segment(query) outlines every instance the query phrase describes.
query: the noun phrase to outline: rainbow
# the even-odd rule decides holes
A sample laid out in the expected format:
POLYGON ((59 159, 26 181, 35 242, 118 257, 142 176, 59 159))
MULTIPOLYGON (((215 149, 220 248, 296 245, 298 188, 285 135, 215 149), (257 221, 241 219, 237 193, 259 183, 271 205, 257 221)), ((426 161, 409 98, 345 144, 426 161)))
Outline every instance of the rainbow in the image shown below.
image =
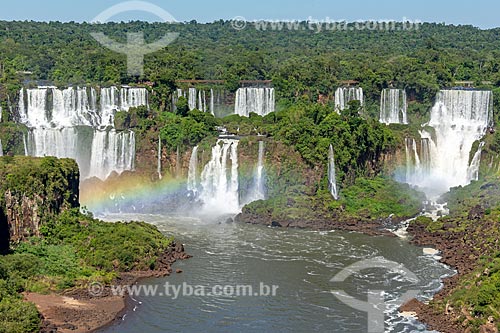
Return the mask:
POLYGON ((117 177, 112 177, 104 181, 93 179, 80 183, 80 202, 82 207, 95 214, 99 214, 109 212, 134 212, 137 210, 143 212, 162 208, 167 209, 172 205, 182 202, 186 203, 188 194, 186 186, 186 180, 182 178, 165 177, 162 181, 158 180, 154 181, 146 177, 140 176, 133 173, 127 173, 117 177))

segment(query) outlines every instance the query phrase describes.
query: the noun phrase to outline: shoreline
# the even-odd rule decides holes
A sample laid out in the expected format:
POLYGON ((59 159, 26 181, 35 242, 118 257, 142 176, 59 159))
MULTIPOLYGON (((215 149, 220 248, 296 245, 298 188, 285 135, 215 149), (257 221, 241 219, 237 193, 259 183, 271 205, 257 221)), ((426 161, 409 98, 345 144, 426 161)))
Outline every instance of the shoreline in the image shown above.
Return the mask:
MULTIPOLYGON (((106 286, 102 296, 92 297, 86 288, 65 291, 59 294, 42 295, 33 293, 25 294, 25 299, 34 303, 42 316, 41 333, 66 333, 95 332, 114 325, 118 321, 123 319, 134 306, 133 299, 127 294, 123 296, 112 296, 110 286, 106 286), (91 307, 94 314, 90 321, 85 321, 85 312, 91 307), (47 299, 55 299, 59 301, 48 307, 43 307, 47 299), (100 320, 103 316, 99 311, 105 311, 106 320, 100 320), (109 302, 115 302, 113 306, 109 306, 109 302), (68 306, 64 307, 65 302, 68 306)), ((439 261, 458 271, 456 275, 442 279, 443 288, 432 297, 437 300, 446 297, 456 284, 460 277, 474 268, 472 260, 466 260, 458 255, 456 244, 460 238, 452 233, 447 233, 445 237, 428 232, 424 227, 418 224, 410 224, 407 231, 410 238, 410 243, 422 248, 431 247, 440 251, 442 257, 439 261)), ((113 282, 114 285, 126 286, 135 284, 142 279, 168 276, 174 272, 172 265, 178 260, 183 260, 192 257, 185 252, 182 244, 174 242, 158 260, 157 269, 149 271, 122 272, 113 282)), ((453 319, 451 314, 440 313, 428 305, 414 299, 401 306, 400 311, 416 314, 416 319, 426 325, 428 329, 437 330, 443 333, 456 333, 463 329, 453 319)), ((286 227, 303 229, 338 230, 363 233, 372 236, 381 236, 398 237, 386 229, 388 222, 376 220, 368 224, 358 223, 349 224, 339 229, 339 223, 330 223, 328 228, 326 224, 320 223, 321 227, 317 228, 309 226, 294 226, 287 223, 279 223, 273 227, 286 227)), ((253 224, 270 225, 265 222, 256 224, 254 220, 246 223, 253 224)))
MULTIPOLYGON (((438 250, 441 257, 438 261, 457 271, 455 275, 439 279, 443 284, 442 288, 432 296, 432 300, 437 300, 445 298, 457 284, 460 278, 475 268, 475 260, 467 258, 459 254, 460 250, 471 254, 470 248, 462 244, 460 240, 463 235, 450 232, 439 234, 429 232, 421 224, 410 223, 407 229, 408 242, 423 249, 430 248, 438 250)), ((319 220, 306 224, 295 221, 283 221, 259 220, 255 215, 241 214, 234 219, 238 222, 252 224, 257 224, 274 227, 320 230, 336 230, 362 233, 372 237, 376 236, 399 237, 387 228, 397 226, 399 221, 383 220, 373 220, 367 223, 360 221, 349 223, 334 221, 319 220)), ((455 316, 451 309, 448 313, 441 313, 428 304, 412 299, 400 307, 400 312, 414 315, 415 319, 426 325, 428 329, 436 330, 442 333, 456 333, 464 330, 454 319, 459 315, 455 316)))
MULTIPOLYGON (((122 319, 131 308, 132 302, 131 296, 127 293, 122 296, 114 296, 111 292, 110 285, 105 285, 99 295, 90 295, 88 288, 80 288, 67 290, 59 293, 53 293, 45 295, 36 293, 24 293, 24 299, 35 304, 41 316, 40 333, 73 333, 94 332, 111 326, 118 321, 122 319)), ((172 266, 176 261, 188 259, 192 257, 185 252, 183 244, 173 242, 157 260, 157 266, 156 270, 123 272, 113 281, 112 285, 128 286, 133 285, 142 279, 168 276, 174 272, 172 266)))
MULTIPOLYGON (((439 251, 442 258, 438 261, 456 270, 456 274, 450 277, 446 277, 442 280, 443 286, 432 298, 433 301, 439 301, 448 297, 457 285, 460 278, 474 270, 475 266, 474 251, 464 244, 461 240, 464 234, 460 233, 447 232, 441 233, 433 233, 426 230, 425 226, 417 223, 411 223, 408 228, 408 234, 411 236, 410 243, 420 247, 431 247, 439 251)), ((435 308, 430 304, 426 304, 413 298, 399 308, 401 312, 411 312, 416 314, 416 319, 426 325, 428 330, 436 330, 442 333, 455 333, 463 331, 464 327, 457 320, 459 316, 464 315, 464 313, 455 313, 455 310, 447 304, 444 312, 435 308)))

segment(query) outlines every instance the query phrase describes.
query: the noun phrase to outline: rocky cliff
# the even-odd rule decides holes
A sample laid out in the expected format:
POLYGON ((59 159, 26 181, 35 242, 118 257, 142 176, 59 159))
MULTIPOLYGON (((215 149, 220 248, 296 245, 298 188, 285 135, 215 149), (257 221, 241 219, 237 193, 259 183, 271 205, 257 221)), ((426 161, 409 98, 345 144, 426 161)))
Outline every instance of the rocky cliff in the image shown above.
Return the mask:
POLYGON ((79 170, 75 161, 68 159, 58 159, 51 157, 37 158, 18 156, 14 157, 6 156, 0 158, 0 250, 6 251, 10 242, 17 242, 27 237, 40 234, 40 229, 47 220, 64 210, 72 208, 79 207, 79 170))

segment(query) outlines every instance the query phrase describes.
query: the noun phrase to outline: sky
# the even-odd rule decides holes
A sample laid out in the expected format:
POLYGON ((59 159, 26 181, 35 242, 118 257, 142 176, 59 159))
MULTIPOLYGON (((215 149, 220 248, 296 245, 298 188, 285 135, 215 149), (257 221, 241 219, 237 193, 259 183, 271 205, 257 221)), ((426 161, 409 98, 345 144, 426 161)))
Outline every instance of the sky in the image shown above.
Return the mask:
MULTIPOLYGON (((362 20, 383 20, 388 19, 400 21, 404 19, 412 21, 435 22, 453 24, 470 24, 484 29, 500 27, 500 0, 415 0, 411 1, 395 0, 248 0, 147 0, 168 12, 178 21, 188 21, 209 22, 220 19, 231 19, 235 17, 242 17, 249 21, 262 19, 273 20, 345 20, 349 21, 362 20)), ((2 2, 0 13, 0 20, 68 21, 89 22, 109 7, 127 1, 121 0, 8 0, 2 2)), ((134 11, 126 14, 117 15, 109 20, 118 21, 135 19, 153 21, 159 21, 157 17, 151 14, 134 11)))

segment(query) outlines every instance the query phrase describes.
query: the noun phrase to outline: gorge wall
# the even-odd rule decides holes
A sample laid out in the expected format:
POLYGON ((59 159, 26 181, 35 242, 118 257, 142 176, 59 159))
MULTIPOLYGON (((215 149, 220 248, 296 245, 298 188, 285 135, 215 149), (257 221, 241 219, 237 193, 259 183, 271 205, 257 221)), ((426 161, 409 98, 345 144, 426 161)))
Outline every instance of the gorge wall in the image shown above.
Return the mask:
POLYGON ((0 247, 4 252, 8 247, 10 242, 17 242, 31 236, 38 236, 45 221, 64 210, 79 207, 79 172, 78 167, 74 160, 68 159, 58 159, 53 157, 37 158, 18 156, 14 157, 6 156, 0 158, 0 247))

